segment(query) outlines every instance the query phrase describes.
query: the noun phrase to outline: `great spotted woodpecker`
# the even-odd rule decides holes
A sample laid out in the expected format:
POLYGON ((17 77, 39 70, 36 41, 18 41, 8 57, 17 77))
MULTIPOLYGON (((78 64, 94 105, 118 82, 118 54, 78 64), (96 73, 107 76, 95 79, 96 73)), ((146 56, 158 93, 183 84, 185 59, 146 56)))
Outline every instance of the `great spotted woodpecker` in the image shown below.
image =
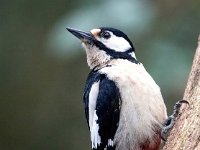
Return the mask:
POLYGON ((82 44, 86 51, 87 57, 87 62, 91 70, 87 79, 84 92, 84 97, 85 113, 90 132, 91 141, 93 150, 158 150, 161 142, 161 131, 164 123, 167 117, 166 107, 161 94, 159 87, 148 73, 141 62, 136 59, 134 46, 128 37, 120 30, 108 27, 102 27, 93 29, 89 32, 85 32, 70 28, 66 29, 81 40, 82 44))

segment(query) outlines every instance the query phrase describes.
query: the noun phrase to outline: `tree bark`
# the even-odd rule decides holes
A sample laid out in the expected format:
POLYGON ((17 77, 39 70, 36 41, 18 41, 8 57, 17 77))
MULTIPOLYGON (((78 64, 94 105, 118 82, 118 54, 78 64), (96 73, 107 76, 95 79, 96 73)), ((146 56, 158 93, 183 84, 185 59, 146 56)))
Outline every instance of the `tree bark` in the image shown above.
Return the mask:
POLYGON ((183 103, 182 109, 181 107, 180 113, 174 126, 170 133, 166 143, 164 147, 163 146, 163 150, 200 150, 200 34, 198 40, 198 45, 195 56, 194 57, 192 68, 190 73, 187 85, 185 91, 183 99, 188 101, 190 105, 184 104, 183 103))

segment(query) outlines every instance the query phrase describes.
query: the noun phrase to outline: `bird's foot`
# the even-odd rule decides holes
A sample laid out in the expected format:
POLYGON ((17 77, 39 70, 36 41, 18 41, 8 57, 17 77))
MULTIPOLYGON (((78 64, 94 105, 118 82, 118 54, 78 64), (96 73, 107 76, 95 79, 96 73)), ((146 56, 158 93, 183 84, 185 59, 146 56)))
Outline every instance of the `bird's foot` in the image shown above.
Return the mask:
POLYGON ((163 126, 161 132, 161 137, 163 141, 166 141, 166 137, 167 137, 169 132, 172 128, 173 127, 178 116, 180 111, 180 109, 183 103, 188 104, 189 106, 189 102, 185 100, 179 100, 174 106, 172 115, 171 115, 167 118, 163 124, 163 126))

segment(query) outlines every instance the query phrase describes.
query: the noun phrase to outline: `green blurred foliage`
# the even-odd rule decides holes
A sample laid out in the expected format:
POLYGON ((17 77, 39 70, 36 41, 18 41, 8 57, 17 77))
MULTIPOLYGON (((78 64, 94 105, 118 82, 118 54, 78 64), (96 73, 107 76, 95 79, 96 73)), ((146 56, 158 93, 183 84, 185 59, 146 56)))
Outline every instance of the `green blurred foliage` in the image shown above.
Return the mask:
MULTIPOLYGON (((12 0, 8 1, 2 0, 0 3, 0 101, 0 149, 5 150, 64 150, 62 149, 77 150, 90 149, 89 134, 85 119, 82 98, 83 89, 86 77, 89 70, 86 63, 85 55, 82 53, 76 57, 66 57, 66 59, 60 59, 48 53, 48 48, 46 45, 49 33, 57 21, 63 16, 77 10, 82 7, 97 7, 102 2, 89 0, 85 1, 78 0, 76 1, 65 0, 49 1, 45 0, 41 1, 37 0, 12 0)), ((129 35, 134 42, 139 60, 143 63, 161 87, 164 98, 170 111, 175 101, 182 98, 182 97, 193 57, 200 25, 200 1, 193 0, 189 1, 184 0, 163 1, 157 0, 150 2, 154 7, 156 13, 154 22, 150 25, 151 29, 144 32, 137 36, 129 35)), ((127 8, 123 8, 125 12, 127 8)))

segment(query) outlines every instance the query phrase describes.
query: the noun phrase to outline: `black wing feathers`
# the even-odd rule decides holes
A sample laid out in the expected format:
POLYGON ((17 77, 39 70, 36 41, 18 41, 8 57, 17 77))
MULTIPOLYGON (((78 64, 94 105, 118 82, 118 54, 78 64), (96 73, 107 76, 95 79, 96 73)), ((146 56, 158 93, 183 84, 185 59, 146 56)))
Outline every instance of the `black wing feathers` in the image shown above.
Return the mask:
POLYGON ((120 97, 119 90, 113 81, 112 81, 105 77, 101 80, 99 90, 99 94, 98 96, 96 109, 98 118, 99 126, 103 128, 100 128, 99 133, 103 141, 103 139, 106 140, 102 142, 108 143, 107 142, 107 138, 112 139, 114 138, 115 133, 118 126, 119 118, 119 111, 120 105, 119 107, 120 101, 120 97))
POLYGON ((91 88, 93 84, 94 83, 100 80, 101 76, 102 75, 97 72, 98 71, 93 71, 93 69, 89 74, 86 81, 84 92, 83 98, 84 100, 85 110, 85 114, 88 125, 89 128, 89 114, 88 110, 89 102, 89 95, 91 88))
POLYGON ((97 123, 99 126, 99 132, 98 132, 101 138, 101 143, 98 147, 97 150, 104 150, 105 147, 107 147, 107 150, 115 150, 114 146, 108 146, 108 139, 113 140, 118 126, 120 111, 120 104, 121 102, 120 97, 120 93, 118 87, 117 87, 115 82, 107 78, 105 74, 100 74, 97 70, 96 72, 92 71, 89 75, 88 77, 84 95, 85 108, 86 118, 88 123, 89 116, 88 112, 89 94, 92 84, 100 80, 98 98, 97 97, 96 107, 96 111, 98 118, 97 123))

